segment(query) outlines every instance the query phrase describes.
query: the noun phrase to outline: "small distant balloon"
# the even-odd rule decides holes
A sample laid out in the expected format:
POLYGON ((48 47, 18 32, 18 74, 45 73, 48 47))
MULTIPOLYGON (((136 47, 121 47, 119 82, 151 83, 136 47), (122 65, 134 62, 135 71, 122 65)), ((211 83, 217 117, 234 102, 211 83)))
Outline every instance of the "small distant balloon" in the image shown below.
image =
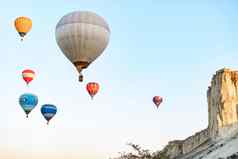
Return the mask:
POLYGON ((15 23, 15 27, 21 38, 21 42, 23 39, 30 30, 31 30, 32 26, 32 20, 30 18, 26 17, 22 17, 24 16, 16 18, 15 23))
POLYGON ((158 108, 163 101, 163 98, 159 96, 154 96, 153 99, 153 101, 157 108, 158 108))
POLYGON ((27 69, 25 70, 23 70, 22 73, 22 77, 24 81, 25 81, 27 85, 35 78, 35 72, 33 70, 27 69))
POLYGON ((29 114, 37 105, 38 103, 38 97, 36 95, 29 93, 24 93, 26 94, 22 94, 19 99, 19 103, 22 108, 26 114, 27 119, 29 114))
POLYGON ((41 112, 43 116, 47 121, 47 125, 48 125, 50 120, 54 117, 57 112, 57 107, 55 105, 49 104, 44 104, 43 106, 42 104, 41 111, 41 112))
POLYGON ((99 84, 95 82, 89 82, 86 87, 87 90, 92 99, 93 99, 94 96, 98 93, 99 89, 99 84))

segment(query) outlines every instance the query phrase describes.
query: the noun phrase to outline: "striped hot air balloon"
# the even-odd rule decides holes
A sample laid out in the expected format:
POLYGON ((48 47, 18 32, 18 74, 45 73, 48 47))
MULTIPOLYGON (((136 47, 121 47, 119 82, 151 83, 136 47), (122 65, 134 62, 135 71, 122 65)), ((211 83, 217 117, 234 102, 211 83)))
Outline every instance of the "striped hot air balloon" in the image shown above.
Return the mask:
POLYGON ((99 90, 99 84, 95 82, 89 82, 86 87, 86 88, 92 99, 93 99, 93 98, 97 93, 99 90))
POLYGON ((35 78, 35 72, 33 70, 27 69, 25 70, 23 70, 22 73, 22 77, 24 81, 25 81, 27 85, 35 78))
POLYGON ((47 124, 49 124, 49 121, 54 117, 57 112, 57 107, 55 105, 49 104, 44 104, 43 106, 42 104, 41 111, 41 112, 43 116, 47 121, 47 124))

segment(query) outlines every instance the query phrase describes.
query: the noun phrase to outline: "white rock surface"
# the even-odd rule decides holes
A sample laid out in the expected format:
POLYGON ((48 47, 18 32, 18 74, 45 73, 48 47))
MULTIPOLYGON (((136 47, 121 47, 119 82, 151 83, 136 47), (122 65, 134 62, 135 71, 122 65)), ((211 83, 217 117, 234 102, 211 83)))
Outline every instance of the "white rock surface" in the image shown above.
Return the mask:
MULTIPOLYGON (((168 157, 172 159, 194 159, 192 158, 201 159, 219 159, 226 158, 238 152, 238 71, 233 71, 229 69, 224 68, 216 72, 212 79, 210 88, 208 87, 207 95, 208 107, 208 128, 199 132, 194 135, 187 138, 184 140, 171 142, 160 152, 164 152, 168 157)), ((238 159, 238 153, 236 158, 238 159)))
POLYGON ((197 159, 219 159, 223 158, 226 159, 235 154, 237 154, 236 157, 233 158, 235 159, 238 158, 238 136, 235 137, 233 137, 223 140, 220 141, 213 146, 209 148, 205 151, 199 154, 192 158, 197 159))

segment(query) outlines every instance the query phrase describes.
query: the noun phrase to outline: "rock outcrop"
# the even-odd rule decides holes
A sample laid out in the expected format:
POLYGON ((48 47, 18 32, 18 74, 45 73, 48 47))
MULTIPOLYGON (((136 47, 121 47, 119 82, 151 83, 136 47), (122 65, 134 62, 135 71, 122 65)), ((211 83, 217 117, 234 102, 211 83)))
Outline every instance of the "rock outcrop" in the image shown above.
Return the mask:
POLYGON ((166 147, 161 151, 159 153, 160 157, 162 153, 163 156, 165 156, 169 158, 174 158, 180 156, 184 155, 183 154, 183 141, 177 140, 173 141, 170 141, 166 147))
POLYGON ((207 150, 209 150, 208 154, 212 152, 212 148, 215 143, 219 140, 221 140, 227 137, 231 137, 232 134, 237 135, 238 131, 238 75, 238 71, 233 71, 229 69, 224 68, 216 72, 212 79, 211 84, 207 91, 208 111, 208 128, 199 132, 192 136, 184 140, 178 140, 170 142, 161 152, 167 156, 171 159, 180 158, 182 159, 193 158, 200 152, 207 150))
POLYGON ((222 132, 223 127, 224 128, 233 127, 234 124, 237 124, 238 120, 238 71, 232 71, 228 69, 224 69, 217 71, 215 75, 213 76, 211 84, 211 87, 209 87, 207 92, 209 117, 209 128, 210 136, 214 139, 220 136, 226 135, 222 132))

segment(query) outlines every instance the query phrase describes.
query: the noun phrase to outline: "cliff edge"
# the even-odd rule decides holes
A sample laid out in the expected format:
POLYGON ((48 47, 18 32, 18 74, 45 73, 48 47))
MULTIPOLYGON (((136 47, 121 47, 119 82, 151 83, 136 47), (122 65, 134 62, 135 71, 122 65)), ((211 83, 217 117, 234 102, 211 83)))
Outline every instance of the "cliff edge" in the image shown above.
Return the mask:
POLYGON ((208 110, 208 128, 199 132, 194 135, 189 137, 184 140, 177 140, 169 142, 168 144, 162 151, 158 152, 158 157, 162 154, 167 157, 171 159, 207 159, 238 158, 238 71, 233 71, 224 67, 223 69, 219 70, 213 75, 212 79, 211 84, 208 88, 207 92, 208 110))

